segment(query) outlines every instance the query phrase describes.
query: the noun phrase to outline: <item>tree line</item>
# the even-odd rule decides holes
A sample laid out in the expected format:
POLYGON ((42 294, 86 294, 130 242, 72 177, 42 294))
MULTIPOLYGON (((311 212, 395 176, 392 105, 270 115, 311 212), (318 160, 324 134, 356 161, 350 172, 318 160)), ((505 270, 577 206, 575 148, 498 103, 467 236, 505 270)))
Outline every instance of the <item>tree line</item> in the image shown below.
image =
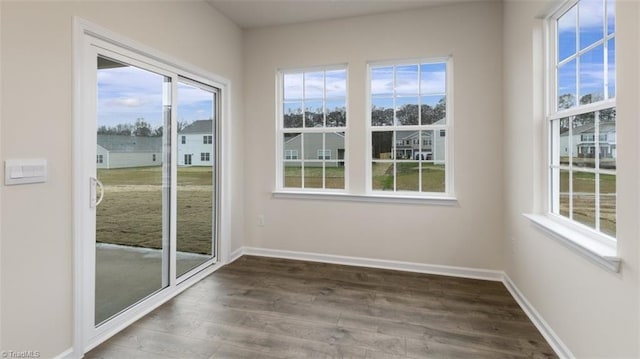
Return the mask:
MULTIPOLYGON (((111 126, 107 126, 103 125, 98 127, 97 133, 103 135, 117 135, 143 137, 162 137, 164 133, 164 126, 154 127, 143 118, 137 118, 134 123, 124 123, 111 126)), ((184 121, 177 121, 178 131, 179 132, 191 123, 184 121)))

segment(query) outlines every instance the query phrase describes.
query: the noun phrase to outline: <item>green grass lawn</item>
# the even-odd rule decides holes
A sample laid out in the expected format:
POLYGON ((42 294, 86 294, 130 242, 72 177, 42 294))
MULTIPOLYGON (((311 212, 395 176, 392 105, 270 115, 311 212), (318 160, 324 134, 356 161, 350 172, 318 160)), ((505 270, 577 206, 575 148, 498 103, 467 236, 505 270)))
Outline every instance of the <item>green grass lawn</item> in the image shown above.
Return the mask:
MULTIPOLYGON (((420 168, 418 162, 398 162, 396 173, 396 189, 400 191, 420 191, 419 185, 420 179, 419 174, 420 168)), ((422 163, 422 192, 445 192, 445 169, 444 165, 428 163, 422 163)), ((372 186, 374 190, 393 190, 394 177, 393 170, 393 163, 383 162, 374 162, 372 165, 372 186)))
MULTIPOLYGON (((596 220, 600 220, 600 227, 602 232, 615 236, 616 232, 616 175, 600 174, 600 218, 596 219, 595 208, 595 195, 596 189, 595 174, 591 173, 574 171, 573 176, 573 219, 594 229, 596 225, 596 220)), ((569 218, 569 171, 560 171, 560 214, 569 218)))
MULTIPOLYGON (((344 179, 345 167, 335 167, 327 166, 325 169, 325 188, 334 189, 344 189, 345 184, 344 179)), ((304 170, 304 188, 323 188, 323 171, 322 167, 313 167, 307 166, 304 170)), ((302 188, 302 168, 298 166, 286 166, 284 169, 284 183, 285 187, 294 188, 302 188)))
MULTIPOLYGON (((96 230, 96 240, 100 242, 150 248, 162 248, 162 218, 163 214, 162 177, 161 167, 153 167, 118 169, 98 169, 98 176, 105 188, 104 200, 97 209, 96 230)), ((177 207, 178 212, 177 227, 177 250, 194 253, 211 254, 213 196, 212 185, 212 167, 178 167, 177 207)))

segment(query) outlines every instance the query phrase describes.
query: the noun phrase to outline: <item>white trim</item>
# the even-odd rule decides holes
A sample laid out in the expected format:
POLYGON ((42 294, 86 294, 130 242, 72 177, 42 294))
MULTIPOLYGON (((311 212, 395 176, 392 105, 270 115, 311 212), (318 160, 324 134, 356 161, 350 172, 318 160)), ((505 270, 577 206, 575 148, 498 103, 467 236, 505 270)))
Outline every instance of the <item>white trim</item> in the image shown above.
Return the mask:
POLYGON ((76 353, 73 348, 73 347, 67 349, 61 353, 52 358, 55 359, 70 359, 78 357, 76 354, 76 353))
POLYGON ((522 214, 527 218, 539 229, 548 236, 559 241, 589 259, 609 270, 618 274, 620 270, 622 259, 616 254, 616 248, 599 239, 594 238, 597 234, 588 235, 580 232, 558 222, 544 215, 534 214, 522 214))
MULTIPOLYGON (((231 229, 230 209, 231 205, 231 128, 231 81, 196 67, 74 16, 73 23, 73 82, 74 88, 73 155, 73 231, 74 253, 74 312, 73 351, 79 358, 87 350, 103 341, 131 323, 176 295, 192 284, 221 267, 229 256, 231 229), (150 66, 178 74, 186 75, 214 88, 220 89, 219 106, 220 145, 219 180, 219 233, 217 253, 213 260, 216 264, 208 263, 209 267, 203 266, 198 267, 199 272, 179 283, 172 279, 169 287, 147 299, 149 306, 144 308, 136 306, 125 311, 127 317, 110 321, 109 326, 103 325, 91 333, 86 332, 86 323, 93 314, 93 306, 87 299, 94 289, 85 287, 91 274, 84 269, 90 264, 83 240, 91 219, 84 208, 88 202, 86 187, 87 162, 95 164, 95 158, 89 159, 93 154, 88 151, 82 152, 96 138, 85 135, 87 131, 83 120, 85 111, 94 102, 82 91, 89 77, 90 70, 95 71, 95 62, 92 68, 85 59, 90 50, 90 44, 98 44, 101 49, 118 48, 117 52, 136 57, 144 57, 145 67, 150 66)), ((172 138, 176 144, 177 137, 172 134, 172 138)))
POLYGON ((325 200, 355 202, 384 203, 414 204, 425 205, 458 206, 459 204, 456 198, 447 195, 439 196, 417 196, 409 194, 407 195, 402 195, 402 191, 387 195, 383 194, 353 194, 341 192, 334 192, 322 191, 314 192, 307 190, 305 191, 276 191, 272 192, 272 198, 311 200, 325 200))
POLYGON ((276 258, 281 258, 314 262, 327 263, 362 267, 386 269, 429 274, 444 275, 448 276, 495 281, 503 281, 503 271, 461 267, 418 263, 399 261, 346 256, 327 254, 270 249, 253 247, 243 247, 233 252, 237 255, 249 255, 276 258))
POLYGON ((505 273, 502 281, 506 288, 538 330, 546 340, 558 356, 563 359, 572 359, 576 357, 573 354, 551 327, 537 311, 526 298, 507 274, 505 273))

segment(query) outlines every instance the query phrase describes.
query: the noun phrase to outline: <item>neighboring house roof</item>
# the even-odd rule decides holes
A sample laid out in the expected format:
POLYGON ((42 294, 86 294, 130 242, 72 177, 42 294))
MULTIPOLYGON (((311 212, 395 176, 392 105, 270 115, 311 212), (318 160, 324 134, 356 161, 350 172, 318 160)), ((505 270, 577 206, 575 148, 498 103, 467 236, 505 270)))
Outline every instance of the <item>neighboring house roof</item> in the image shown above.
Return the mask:
POLYGON ((162 151, 162 137, 146 137, 138 136, 116 135, 112 135, 98 134, 97 139, 97 144, 109 152, 126 153, 156 153, 162 151))
MULTIPOLYGON (((582 134, 591 134, 595 133, 595 124, 588 124, 573 128, 572 132, 574 136, 582 134)), ((616 133, 616 127, 615 122, 610 123, 606 122, 600 123, 599 133, 616 133)), ((561 136, 568 136, 568 129, 566 129, 561 132, 561 136)))
MULTIPOLYGON (((297 139, 301 138, 301 134, 297 134, 294 136, 290 137, 290 138, 285 140, 285 144, 297 139)), ((327 135, 333 135, 340 138, 344 138, 345 137, 344 133, 336 132, 330 132, 332 133, 327 133, 327 135)))
POLYGON ((198 120, 183 128, 178 134, 213 134, 213 120, 198 120))

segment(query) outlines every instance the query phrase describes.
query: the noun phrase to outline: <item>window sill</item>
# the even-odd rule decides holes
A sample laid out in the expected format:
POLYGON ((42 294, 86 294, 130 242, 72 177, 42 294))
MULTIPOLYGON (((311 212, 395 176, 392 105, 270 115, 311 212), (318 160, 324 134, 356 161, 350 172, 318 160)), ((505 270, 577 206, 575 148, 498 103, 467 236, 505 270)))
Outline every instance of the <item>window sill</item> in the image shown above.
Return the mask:
POLYGON ((326 200, 337 201, 358 202, 381 203, 415 204, 422 205, 457 206, 458 204, 456 197, 446 196, 432 196, 428 197, 424 196, 388 195, 370 194, 352 194, 340 192, 329 192, 275 191, 271 193, 274 198, 312 200, 326 200))
POLYGON ((621 258, 617 256, 616 248, 608 245, 590 235, 585 234, 570 228, 545 215, 535 214, 522 214, 546 234, 553 238, 558 240, 588 258, 607 269, 616 273, 620 272, 621 258))

